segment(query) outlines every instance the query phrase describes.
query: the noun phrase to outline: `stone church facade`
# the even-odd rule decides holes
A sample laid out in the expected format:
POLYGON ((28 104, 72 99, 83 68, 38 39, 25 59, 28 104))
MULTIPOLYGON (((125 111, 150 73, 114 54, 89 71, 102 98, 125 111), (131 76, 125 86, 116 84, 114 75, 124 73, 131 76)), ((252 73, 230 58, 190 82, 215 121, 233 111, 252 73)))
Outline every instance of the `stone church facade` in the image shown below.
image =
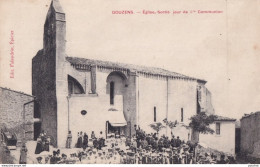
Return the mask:
MULTIPOLYGON (((41 115, 41 128, 51 136, 53 144, 59 147, 65 147, 68 131, 72 131, 73 141, 75 145, 77 138, 77 133, 81 131, 89 135, 93 130, 97 136, 101 130, 107 136, 116 131, 122 135, 129 136, 134 135, 136 125, 148 132, 153 132, 149 124, 156 122, 161 122, 166 118, 171 121, 177 121, 186 125, 189 123, 189 118, 199 112, 207 112, 214 115, 214 110, 211 104, 211 94, 205 86, 206 81, 158 68, 111 62, 82 58, 70 57, 66 56, 66 23, 65 14, 58 0, 53 0, 48 12, 44 26, 44 44, 43 49, 38 52, 32 61, 32 94, 37 97, 38 108, 37 112, 41 115)), ((186 140, 190 137, 190 131, 184 128, 176 128, 175 134, 186 140)), ((160 133, 170 135, 170 129, 166 128, 160 133)))

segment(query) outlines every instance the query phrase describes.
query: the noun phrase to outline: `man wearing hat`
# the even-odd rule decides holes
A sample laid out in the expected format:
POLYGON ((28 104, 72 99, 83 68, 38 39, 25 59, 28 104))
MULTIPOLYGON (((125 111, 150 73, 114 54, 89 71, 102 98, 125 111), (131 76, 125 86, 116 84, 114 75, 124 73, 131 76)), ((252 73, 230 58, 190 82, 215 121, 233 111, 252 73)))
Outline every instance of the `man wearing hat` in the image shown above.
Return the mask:
POLYGON ((161 137, 158 142, 158 147, 160 152, 164 151, 163 150, 164 144, 164 139, 165 138, 161 137))
POLYGON ((56 164, 57 162, 56 158, 57 152, 55 151, 53 151, 53 154, 50 159, 50 164, 56 164))
POLYGON ((158 139, 154 139, 153 148, 154 150, 158 150, 159 149, 158 146, 158 139))
POLYGON ((180 164, 180 161, 179 156, 177 152, 177 148, 174 147, 173 150, 173 164, 180 164))
POLYGON ((176 147, 176 140, 174 135, 172 135, 171 144, 172 147, 176 147))
POLYGON ((42 162, 42 157, 38 157, 36 158, 38 163, 38 164, 42 164, 41 160, 42 162))
POLYGON ((181 139, 180 141, 179 136, 177 136, 176 143, 176 147, 180 147, 181 145, 181 139))

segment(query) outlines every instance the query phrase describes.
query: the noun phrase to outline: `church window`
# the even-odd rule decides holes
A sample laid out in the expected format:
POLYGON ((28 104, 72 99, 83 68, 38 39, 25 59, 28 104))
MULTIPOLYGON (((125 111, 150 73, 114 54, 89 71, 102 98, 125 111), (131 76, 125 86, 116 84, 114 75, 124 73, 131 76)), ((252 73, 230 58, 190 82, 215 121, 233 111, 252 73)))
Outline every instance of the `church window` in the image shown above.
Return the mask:
POLYGON ((219 135, 220 135, 220 123, 216 123, 216 134, 219 135))
POLYGON ((84 94, 85 92, 81 84, 74 78, 68 75, 68 93, 69 95, 74 94, 84 94))
POLYGON ((87 111, 86 110, 82 110, 81 113, 82 115, 86 115, 87 113, 87 111))
POLYGON ((113 105, 114 103, 114 82, 110 82, 110 104, 113 105))
POLYGON ((156 122, 156 107, 154 107, 154 122, 156 122))
POLYGON ((181 109, 181 122, 185 121, 184 120, 184 112, 182 107, 181 109))

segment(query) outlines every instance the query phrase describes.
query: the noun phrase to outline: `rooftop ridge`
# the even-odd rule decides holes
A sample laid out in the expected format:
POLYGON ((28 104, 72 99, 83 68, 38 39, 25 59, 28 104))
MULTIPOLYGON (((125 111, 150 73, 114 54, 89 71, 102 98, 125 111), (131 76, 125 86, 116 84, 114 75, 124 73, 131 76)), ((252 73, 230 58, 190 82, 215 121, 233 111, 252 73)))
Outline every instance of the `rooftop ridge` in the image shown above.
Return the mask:
POLYGON ((195 80, 199 81, 206 82, 205 80, 187 76, 176 72, 171 71, 158 67, 152 67, 140 65, 136 65, 124 63, 115 62, 99 60, 94 59, 90 59, 78 57, 71 57, 67 56, 66 59, 66 60, 72 64, 91 65, 103 66, 108 67, 118 68, 127 69, 139 72, 150 73, 152 74, 165 76, 181 78, 195 80))
POLYGON ((35 98, 35 96, 25 93, 21 91, 17 91, 9 88, 3 87, 0 86, 1 89, 3 89, 14 92, 25 95, 30 96, 34 98, 35 98))
POLYGON ((214 120, 219 121, 236 121, 236 119, 222 116, 218 115, 214 115, 218 117, 214 120))
POLYGON ((241 120, 248 117, 258 114, 260 114, 260 111, 255 111, 257 112, 252 112, 249 114, 244 114, 244 116, 242 116, 241 120))

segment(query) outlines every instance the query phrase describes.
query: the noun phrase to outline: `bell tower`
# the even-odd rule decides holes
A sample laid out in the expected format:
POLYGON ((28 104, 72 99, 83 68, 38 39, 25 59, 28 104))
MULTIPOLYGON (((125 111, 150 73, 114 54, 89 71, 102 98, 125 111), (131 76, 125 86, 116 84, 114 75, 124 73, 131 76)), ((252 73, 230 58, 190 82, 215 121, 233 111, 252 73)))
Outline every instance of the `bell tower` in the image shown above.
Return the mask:
POLYGON ((53 61, 55 65, 54 70, 55 74, 55 91, 56 107, 55 112, 56 116, 55 120, 56 124, 56 143, 58 147, 65 147, 64 139, 66 139, 67 132, 68 126, 68 111, 67 107, 68 86, 67 82, 66 63, 65 57, 66 57, 65 50, 66 52, 66 23, 65 14, 60 4, 59 0, 52 0, 50 7, 47 14, 46 19, 44 26, 44 47, 43 51, 45 56, 49 57, 49 60, 53 61))
POLYGON ((67 106, 67 102, 66 97, 68 93, 67 82, 67 77, 65 64, 66 64, 65 58, 66 40, 66 25, 65 14, 60 4, 59 0, 52 0, 52 1, 47 14, 44 26, 43 43, 43 49, 39 51, 32 61, 32 94, 37 97, 39 105, 38 111, 41 116, 41 129, 45 131, 47 135, 51 136, 51 143, 55 146, 63 147, 66 145, 60 141, 62 138, 66 138, 67 131, 63 131, 63 129, 67 129, 67 110, 63 106, 67 106))
POLYGON ((66 25, 65 14, 60 4, 59 0, 52 0, 52 1, 47 14, 44 26, 44 39, 43 44, 44 50, 44 54, 50 54, 50 51, 55 56, 60 59, 65 60, 65 56, 66 34, 66 25))

